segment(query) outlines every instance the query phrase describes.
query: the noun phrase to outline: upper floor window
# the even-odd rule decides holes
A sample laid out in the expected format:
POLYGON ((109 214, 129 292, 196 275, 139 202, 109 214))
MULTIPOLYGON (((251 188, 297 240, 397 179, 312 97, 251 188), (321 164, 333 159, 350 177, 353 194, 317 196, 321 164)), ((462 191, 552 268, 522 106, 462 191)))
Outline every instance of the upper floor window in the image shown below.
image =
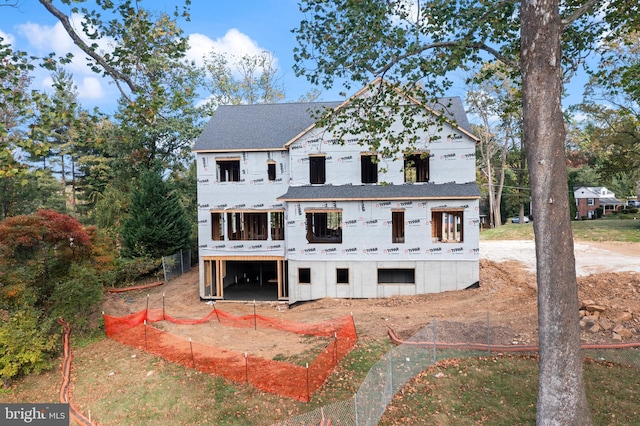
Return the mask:
POLYGON ((392 211, 392 243, 404 243, 405 241, 404 214, 404 211, 392 211))
POLYGON ((309 243, 342 243, 342 211, 312 211, 310 212, 306 212, 306 238, 309 243))
POLYGON ((326 156, 309 156, 309 162, 310 184, 324 184, 326 180, 325 166, 326 160, 326 156))
POLYGON ((587 201, 587 205, 592 206, 596 205, 595 204, 595 199, 593 198, 588 198, 587 201))
POLYGON ((272 181, 276 180, 276 163, 274 162, 270 162, 268 163, 267 164, 268 178, 271 182, 272 181))
POLYGON ((240 158, 224 158, 222 159, 216 159, 218 182, 236 182, 240 181, 240 158))
POLYGON ((377 183, 378 179, 378 169, 377 156, 374 154, 361 154, 361 183, 377 183))
POLYGON ((429 153, 424 153, 420 153, 405 155, 404 162, 404 172, 405 182, 429 182, 429 153))
POLYGON ((432 240, 435 242, 463 242, 463 210, 439 210, 437 211, 432 211, 432 240))
POLYGON ((284 212, 271 212, 270 217, 271 239, 274 240, 284 240, 285 221, 284 216, 284 212))
POLYGON ((227 235, 229 240, 267 240, 267 212, 262 213, 248 212, 229 212, 227 215, 227 235))
POLYGON ((220 212, 211 212, 211 220, 212 240, 216 241, 217 240, 224 240, 222 213, 220 212))

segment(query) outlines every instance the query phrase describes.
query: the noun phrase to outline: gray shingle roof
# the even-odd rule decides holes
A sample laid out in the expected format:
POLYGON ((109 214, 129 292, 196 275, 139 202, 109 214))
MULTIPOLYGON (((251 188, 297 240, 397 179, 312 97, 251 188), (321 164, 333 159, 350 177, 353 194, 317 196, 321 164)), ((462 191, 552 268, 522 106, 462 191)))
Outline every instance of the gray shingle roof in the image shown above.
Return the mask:
POLYGON ((284 149, 284 145, 315 122, 314 118, 310 112, 320 110, 324 107, 329 108, 336 108, 342 102, 315 102, 313 103, 291 103, 269 104, 239 105, 220 105, 217 109, 192 148, 193 151, 202 151, 213 150, 218 151, 241 150, 279 149, 284 149))
MULTIPOLYGON (((219 151, 244 150, 284 149, 284 145, 307 128, 316 123, 310 111, 315 111, 325 108, 335 108, 343 102, 292 103, 241 105, 219 105, 191 150, 196 151, 219 151)), ((472 132, 461 99, 457 97, 441 98, 437 104, 428 104, 429 107, 444 114, 447 118, 455 120, 457 125, 468 132, 472 132)))
POLYGON ((340 185, 306 186, 290 187, 287 192, 277 199, 286 201, 298 201, 327 200, 331 201, 344 200, 377 200, 413 199, 452 198, 475 198, 480 197, 480 192, 476 182, 460 184, 453 183, 439 184, 430 183, 422 184, 386 185, 340 185))

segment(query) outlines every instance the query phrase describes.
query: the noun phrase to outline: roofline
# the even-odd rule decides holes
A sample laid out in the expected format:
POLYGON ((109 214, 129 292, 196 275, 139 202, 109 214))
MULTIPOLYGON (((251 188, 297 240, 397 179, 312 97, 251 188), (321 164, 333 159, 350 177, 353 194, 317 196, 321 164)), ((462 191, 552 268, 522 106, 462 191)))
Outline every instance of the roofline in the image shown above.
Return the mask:
POLYGON ((387 196, 383 197, 356 197, 358 198, 350 197, 346 198, 332 197, 294 198, 286 198, 282 196, 275 199, 289 202, 318 201, 353 201, 368 200, 379 201, 402 200, 441 200, 478 199, 482 196, 395 196, 391 197, 387 196))
POLYGON ((233 152, 258 152, 281 151, 288 151, 288 148, 277 148, 266 148, 244 149, 205 149, 191 150, 191 152, 198 153, 213 153, 222 152, 226 153, 233 152))
MULTIPOLYGON (((397 87, 392 88, 400 95, 405 97, 415 104, 421 106, 438 117, 442 117, 448 124, 466 135, 476 142, 476 144, 480 142, 480 138, 476 136, 454 123, 441 113, 413 98, 409 96, 397 87)), ((352 99, 357 97, 364 93, 372 86, 380 82, 390 85, 387 81, 383 80, 382 77, 378 77, 370 83, 342 102, 333 109, 336 111, 342 108, 349 103, 352 99)), ((312 125, 300 132, 295 136, 284 144, 284 147, 287 148, 298 139, 313 129, 316 125, 314 122, 312 125)))

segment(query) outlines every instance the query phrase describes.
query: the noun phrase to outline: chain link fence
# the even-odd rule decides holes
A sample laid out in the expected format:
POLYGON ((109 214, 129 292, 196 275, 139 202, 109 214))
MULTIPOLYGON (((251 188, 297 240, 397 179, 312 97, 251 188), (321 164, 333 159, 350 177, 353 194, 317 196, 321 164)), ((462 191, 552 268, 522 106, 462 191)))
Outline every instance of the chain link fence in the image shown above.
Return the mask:
MULTIPOLYGON (((311 425, 374 426, 379 422, 395 394, 401 390, 407 382, 440 360, 455 358, 485 356, 494 353, 537 353, 537 344, 524 345, 519 342, 511 342, 507 345, 498 343, 503 342, 506 335, 504 329, 492 325, 488 313, 485 318, 478 317, 476 321, 461 323, 435 320, 406 340, 396 340, 399 345, 390 345, 390 349, 370 370, 355 395, 348 400, 337 402, 277 423, 272 426, 307 426, 311 425)), ((640 343, 627 343, 615 345, 604 344, 582 346, 584 356, 600 361, 606 361, 640 367, 640 343)))
POLYGON ((163 256, 162 260, 164 276, 164 281, 166 282, 191 270, 191 250, 181 250, 181 251, 170 256, 163 256))

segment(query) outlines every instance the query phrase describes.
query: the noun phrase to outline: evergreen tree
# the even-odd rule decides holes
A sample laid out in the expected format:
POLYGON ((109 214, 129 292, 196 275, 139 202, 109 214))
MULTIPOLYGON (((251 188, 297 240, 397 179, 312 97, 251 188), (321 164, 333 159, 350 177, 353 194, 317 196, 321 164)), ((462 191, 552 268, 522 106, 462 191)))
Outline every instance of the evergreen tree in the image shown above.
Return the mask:
POLYGON ((129 257, 143 257, 158 258, 162 256, 173 254, 183 249, 189 249, 190 225, 183 207, 171 183, 163 180, 160 169, 156 168, 141 173, 138 186, 132 190, 128 218, 123 222, 122 229, 123 255, 129 257))

